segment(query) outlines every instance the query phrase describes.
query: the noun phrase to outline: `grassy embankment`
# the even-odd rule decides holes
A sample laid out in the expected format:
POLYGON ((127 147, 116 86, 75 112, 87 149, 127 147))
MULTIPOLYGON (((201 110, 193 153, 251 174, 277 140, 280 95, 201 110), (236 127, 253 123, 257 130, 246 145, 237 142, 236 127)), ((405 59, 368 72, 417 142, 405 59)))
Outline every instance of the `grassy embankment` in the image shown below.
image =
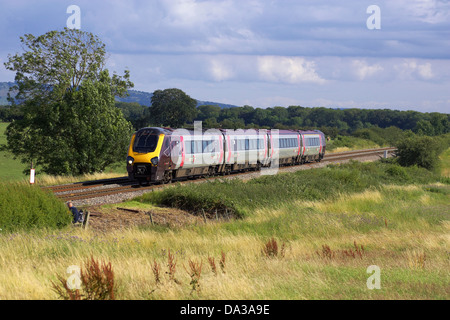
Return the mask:
MULTIPOLYGON (((72 265, 82 265, 91 256, 111 263, 115 274, 116 298, 121 299, 444 299, 450 298, 449 253, 449 179, 418 168, 404 168, 384 163, 351 164, 265 177, 247 182, 207 183, 186 187, 176 186, 160 193, 153 193, 121 205, 149 209, 169 199, 180 206, 210 213, 223 213, 225 208, 242 218, 235 220, 222 220, 176 228, 161 226, 135 228, 104 234, 69 228, 58 231, 39 230, 0 235, 0 299, 57 299, 50 285, 72 265), (381 289, 368 290, 366 283, 370 275, 366 270, 373 264, 381 269, 381 289), (201 263, 200 290, 194 290, 189 261, 201 263), (169 249, 174 256, 176 265, 174 276, 176 281, 170 279, 168 260, 169 249), (278 253, 271 256, 264 252, 264 248, 275 248, 266 245, 273 236, 278 246, 278 253), (160 283, 156 282, 152 268, 155 262, 160 266, 160 283), (220 267, 222 252, 225 256, 224 273, 220 267), (212 257, 216 266, 216 274, 211 267, 212 257), (210 193, 220 201, 211 201, 210 193)), ((444 172, 448 172, 450 154, 448 150, 444 156, 444 172)))
POLYGON ((349 136, 339 136, 334 139, 332 139, 326 143, 327 147, 326 149, 327 153, 334 153, 355 150, 370 149, 384 147, 389 145, 376 144, 378 143, 370 140, 357 137, 349 136))

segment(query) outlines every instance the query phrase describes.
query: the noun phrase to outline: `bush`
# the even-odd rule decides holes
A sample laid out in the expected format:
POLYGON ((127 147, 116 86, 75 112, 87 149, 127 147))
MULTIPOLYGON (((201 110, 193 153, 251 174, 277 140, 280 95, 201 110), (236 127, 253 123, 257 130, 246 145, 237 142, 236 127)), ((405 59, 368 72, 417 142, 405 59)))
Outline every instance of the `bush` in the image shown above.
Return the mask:
POLYGON ((417 136, 405 139, 399 142, 397 146, 398 163, 403 166, 412 166, 416 165, 433 171, 439 169, 439 156, 448 146, 446 140, 438 137, 417 136))
POLYGON ((20 184, 4 184, 0 185, 0 229, 5 231, 28 230, 34 228, 61 228, 70 224, 72 220, 72 218, 65 204, 58 199, 52 194, 44 191, 39 187, 20 184))

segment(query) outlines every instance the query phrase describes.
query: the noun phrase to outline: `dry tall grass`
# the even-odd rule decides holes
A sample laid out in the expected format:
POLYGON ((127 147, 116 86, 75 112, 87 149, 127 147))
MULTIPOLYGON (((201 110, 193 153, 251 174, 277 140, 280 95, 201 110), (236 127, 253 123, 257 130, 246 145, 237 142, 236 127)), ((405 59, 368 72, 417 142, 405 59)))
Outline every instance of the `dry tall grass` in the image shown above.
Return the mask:
POLYGON ((332 200, 286 203, 272 209, 264 208, 256 210, 245 220, 217 222, 173 228, 158 226, 128 229, 109 233, 97 233, 89 229, 68 228, 60 232, 43 230, 10 234, 0 233, 0 299, 59 299, 52 287, 60 275, 68 277, 67 268, 73 265, 82 267, 84 262, 92 257, 100 261, 109 261, 114 272, 114 299, 405 299, 449 299, 450 273, 448 250, 450 243, 449 205, 447 196, 449 187, 443 183, 431 186, 385 186, 355 194, 343 195, 332 200), (366 270, 372 264, 381 268, 381 290, 370 290, 365 286, 369 275, 366 270))

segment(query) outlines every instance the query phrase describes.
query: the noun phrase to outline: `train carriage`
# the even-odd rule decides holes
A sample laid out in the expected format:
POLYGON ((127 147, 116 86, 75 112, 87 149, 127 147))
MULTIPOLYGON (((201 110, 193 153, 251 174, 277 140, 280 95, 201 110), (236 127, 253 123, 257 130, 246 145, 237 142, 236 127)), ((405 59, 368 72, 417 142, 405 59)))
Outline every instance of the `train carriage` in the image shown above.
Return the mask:
POLYGON ((301 147, 302 163, 312 161, 319 161, 323 158, 325 151, 325 143, 326 143, 324 134, 317 130, 312 131, 300 131, 301 139, 301 147))
POLYGON ((323 133, 317 130, 307 131, 252 129, 247 130, 211 129, 204 131, 152 127, 150 128, 143 128, 134 133, 131 139, 127 159, 127 170, 130 179, 146 182, 158 182, 167 183, 174 179, 208 175, 227 174, 232 172, 252 169, 257 170, 264 166, 277 165, 299 164, 309 161, 319 161, 323 158, 325 151, 325 137, 323 133))
POLYGON ((246 130, 236 130, 228 129, 223 131, 226 151, 225 152, 225 162, 227 166, 227 171, 232 171, 252 169, 258 169, 262 166, 268 163, 268 158, 267 135, 265 131, 253 130, 254 129, 246 130))
POLYGON ((291 165, 299 163, 300 157, 301 144, 300 135, 298 132, 291 130, 279 130, 277 134, 277 139, 271 139, 275 142, 274 148, 278 150, 278 155, 279 165, 285 165, 289 164, 291 165))

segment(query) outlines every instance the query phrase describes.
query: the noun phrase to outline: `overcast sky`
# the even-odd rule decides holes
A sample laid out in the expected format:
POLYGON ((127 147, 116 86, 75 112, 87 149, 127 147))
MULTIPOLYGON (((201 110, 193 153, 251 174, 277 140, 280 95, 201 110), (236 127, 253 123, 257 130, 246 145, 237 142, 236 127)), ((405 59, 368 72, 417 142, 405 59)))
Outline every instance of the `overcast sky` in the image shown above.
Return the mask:
POLYGON ((122 74, 125 68, 129 69, 136 90, 152 92, 158 89, 179 88, 195 99, 213 101, 241 106, 265 107, 299 105, 306 107, 324 106, 329 107, 383 108, 450 113, 450 1, 416 0, 367 1, 234 0, 153 0, 132 1, 92 0, 87 1, 43 0, 0 0, 0 81, 14 81, 14 73, 7 71, 3 64, 11 53, 22 52, 19 37, 27 33, 40 35, 52 30, 60 30, 72 21, 67 9, 71 4, 80 7, 80 30, 95 33, 106 44, 109 55, 108 70, 122 74), (380 9, 379 20, 376 12, 367 8, 374 4, 380 9))

